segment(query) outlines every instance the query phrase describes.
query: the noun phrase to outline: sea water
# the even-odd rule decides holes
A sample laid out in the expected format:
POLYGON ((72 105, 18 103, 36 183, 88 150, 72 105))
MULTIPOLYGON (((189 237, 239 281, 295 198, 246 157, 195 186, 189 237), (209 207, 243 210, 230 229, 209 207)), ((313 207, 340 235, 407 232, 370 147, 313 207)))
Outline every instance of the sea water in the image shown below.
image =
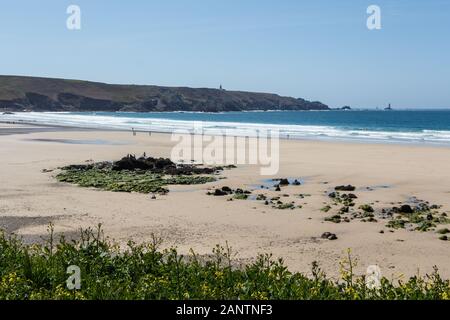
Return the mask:
POLYGON ((140 113, 104 112, 77 112, 71 113, 31 112, 0 115, 0 120, 32 122, 37 124, 56 125, 87 128, 165 132, 171 132, 178 130, 193 132, 194 128, 200 126, 210 134, 221 134, 246 135, 248 131, 258 129, 278 130, 280 137, 292 139, 316 139, 373 142, 388 142, 450 145, 450 110, 407 110, 403 111, 269 111, 213 113, 173 112, 140 113))

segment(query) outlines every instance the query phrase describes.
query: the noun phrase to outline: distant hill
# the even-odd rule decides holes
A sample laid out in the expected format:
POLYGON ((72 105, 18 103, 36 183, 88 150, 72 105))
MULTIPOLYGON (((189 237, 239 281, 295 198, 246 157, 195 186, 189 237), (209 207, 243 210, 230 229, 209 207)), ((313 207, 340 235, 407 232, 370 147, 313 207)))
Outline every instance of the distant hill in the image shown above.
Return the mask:
POLYGON ((33 77, 11 76, 0 76, 0 110, 5 111, 128 111, 142 112, 163 111, 199 111, 212 112, 258 110, 329 110, 328 106, 318 102, 311 102, 300 98, 284 97, 275 94, 234 91, 229 91, 218 89, 178 87, 165 87, 149 85, 120 85, 83 81, 33 77))

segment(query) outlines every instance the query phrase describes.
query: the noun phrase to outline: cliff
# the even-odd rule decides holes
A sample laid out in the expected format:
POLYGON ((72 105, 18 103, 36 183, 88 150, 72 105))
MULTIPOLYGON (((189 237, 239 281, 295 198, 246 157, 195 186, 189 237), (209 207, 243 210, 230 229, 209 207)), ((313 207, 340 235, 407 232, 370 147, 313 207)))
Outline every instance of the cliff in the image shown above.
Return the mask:
POLYGON ((7 111, 71 111, 75 112, 88 111, 128 111, 141 112, 164 111, 199 111, 210 112, 233 111, 266 110, 329 110, 328 106, 318 102, 312 102, 299 98, 285 97, 274 94, 237 91, 230 91, 218 89, 178 87, 167 87, 148 85, 125 85, 109 84, 85 81, 32 77, 12 76, 0 76, 0 110, 7 111))

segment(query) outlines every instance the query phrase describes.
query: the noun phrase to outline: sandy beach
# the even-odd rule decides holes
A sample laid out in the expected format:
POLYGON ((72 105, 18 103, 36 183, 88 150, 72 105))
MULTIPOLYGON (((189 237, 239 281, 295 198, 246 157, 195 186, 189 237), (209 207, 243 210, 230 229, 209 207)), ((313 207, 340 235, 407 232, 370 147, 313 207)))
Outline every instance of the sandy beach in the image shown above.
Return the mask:
MULTIPOLYGON (((217 244, 230 245, 242 261, 252 259, 259 253, 271 253, 276 257, 283 258, 291 270, 310 273, 312 261, 316 261, 329 276, 338 277, 340 261, 349 247, 359 263, 356 271, 363 274, 368 265, 379 265, 384 276, 394 278, 431 272, 435 264, 443 277, 450 278, 449 241, 439 241, 436 232, 415 232, 402 229, 390 233, 384 220, 373 223, 357 221, 337 224, 323 220, 331 214, 320 211, 330 201, 328 194, 335 185, 356 185, 356 206, 372 202, 376 210, 389 207, 414 197, 442 206, 441 212, 450 212, 450 148, 444 147, 311 141, 303 140, 281 140, 280 145, 280 172, 274 177, 260 177, 258 166, 244 165, 223 172, 224 179, 203 185, 170 187, 170 193, 153 200, 146 194, 109 192, 84 188, 58 182, 54 177, 58 167, 71 164, 81 164, 89 160, 97 161, 116 160, 129 153, 168 157, 174 144, 168 134, 155 134, 138 133, 135 137, 129 132, 45 129, 24 125, 0 124, 0 228, 24 237, 25 241, 37 241, 46 234, 47 225, 53 221, 56 231, 75 236, 79 227, 93 227, 102 222, 106 234, 123 244, 131 239, 137 242, 149 241, 153 233, 162 238, 164 247, 176 246, 184 254, 192 248, 196 253, 207 254, 217 244), (224 198, 205 195, 207 191, 218 186, 252 189, 261 184, 263 179, 285 177, 302 178, 304 185, 283 187, 282 194, 287 194, 303 208, 292 210, 279 210, 252 200, 228 201, 224 198), (333 242, 319 238, 323 232, 333 232, 339 238, 333 242), (311 195, 302 199, 295 196, 301 193, 311 195)), ((265 193, 269 196, 280 195, 274 191, 256 190, 254 194, 265 193)))

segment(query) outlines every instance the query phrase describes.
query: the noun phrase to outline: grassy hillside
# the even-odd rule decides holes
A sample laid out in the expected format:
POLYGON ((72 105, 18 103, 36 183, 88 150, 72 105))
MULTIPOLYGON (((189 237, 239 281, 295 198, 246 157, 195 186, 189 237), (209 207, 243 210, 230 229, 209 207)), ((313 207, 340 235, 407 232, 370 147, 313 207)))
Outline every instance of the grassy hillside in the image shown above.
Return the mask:
POLYGON ((34 111, 141 111, 145 112, 154 111, 208 111, 212 112, 254 110, 327 110, 327 106, 319 102, 310 102, 300 98, 284 97, 274 94, 245 92, 203 88, 169 87, 134 85, 118 85, 74 80, 12 76, 0 76, 0 110, 19 111, 27 110, 34 111))

